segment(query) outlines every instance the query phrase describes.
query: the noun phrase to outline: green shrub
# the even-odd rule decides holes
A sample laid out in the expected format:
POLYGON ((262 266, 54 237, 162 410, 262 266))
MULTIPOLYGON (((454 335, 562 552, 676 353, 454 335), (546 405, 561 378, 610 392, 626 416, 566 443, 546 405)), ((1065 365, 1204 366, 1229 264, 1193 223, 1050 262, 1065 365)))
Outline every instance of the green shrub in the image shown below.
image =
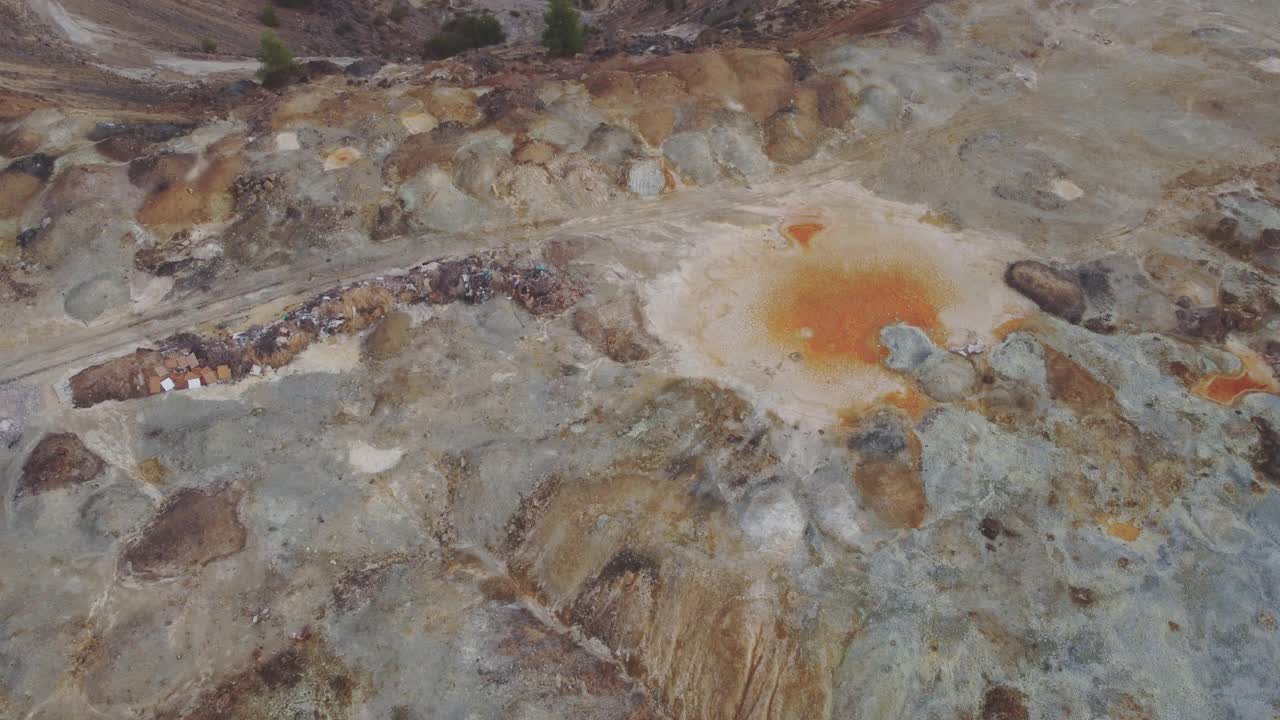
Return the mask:
POLYGON ((401 22, 409 16, 410 12, 410 8, 408 4, 403 2, 398 2, 393 5, 388 14, 389 19, 397 23, 401 22))
POLYGON ((199 38, 199 47, 201 51, 206 54, 213 54, 217 52, 218 48, 218 43, 211 38, 205 37, 199 38))
POLYGON ((435 59, 442 59, 450 57, 471 48, 462 34, 445 31, 441 31, 428 39, 424 46, 423 55, 428 58, 435 59))
POLYGON ((474 47, 481 47, 500 43, 505 41, 506 37, 496 17, 486 13, 487 14, 468 15, 455 18, 445 25, 444 30, 461 34, 474 47))
POLYGON ((347 21, 342 21, 335 27, 335 32, 340 35, 345 35, 354 31, 353 25, 347 21))
POLYGON ((265 5, 257 16, 259 21, 265 26, 274 28, 279 26, 279 20, 274 5, 265 5))
POLYGON ((293 54, 273 32, 267 31, 262 34, 257 58, 261 64, 257 72, 257 76, 266 87, 278 87, 286 84, 297 71, 293 54))
POLYGON ((550 0, 550 6, 544 17, 546 27, 542 35, 542 43, 555 55, 571 55, 582 51, 585 44, 585 35, 580 14, 573 6, 569 0, 550 0))
POLYGON ((423 52, 426 57, 437 59, 450 57, 466 50, 497 44, 505 41, 506 36, 495 16, 488 14, 459 16, 445 24, 441 32, 434 35, 426 42, 423 52))
POLYGON ((310 10, 316 3, 312 0, 274 0, 275 4, 286 8, 302 10, 310 10))

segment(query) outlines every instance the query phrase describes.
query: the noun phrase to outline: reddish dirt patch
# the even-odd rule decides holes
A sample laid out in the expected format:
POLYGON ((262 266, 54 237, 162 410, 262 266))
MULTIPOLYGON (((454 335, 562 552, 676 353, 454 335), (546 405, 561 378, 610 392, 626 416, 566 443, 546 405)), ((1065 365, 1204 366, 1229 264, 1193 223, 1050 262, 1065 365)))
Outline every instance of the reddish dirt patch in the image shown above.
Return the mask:
POLYGON ((194 167, 198 160, 196 154, 186 153, 165 153, 141 158, 131 161, 128 167, 128 176, 131 183, 149 192, 162 191, 173 185, 182 183, 188 172, 194 167))
POLYGON ((1063 403, 1080 414, 1109 410, 1113 407, 1114 393, 1112 389, 1095 379, 1092 374, 1064 354, 1045 346, 1044 350, 1049 388, 1052 398, 1063 403))
POLYGON ((982 720, 1029 720, 1029 712, 1025 705, 1025 695, 1019 691, 1008 687, 1000 686, 994 686, 986 691, 983 700, 980 716, 982 720))
POLYGON ((229 487, 208 493, 195 489, 184 489, 173 496, 157 514, 139 538, 130 544, 122 556, 122 565, 134 575, 147 579, 156 579, 178 575, 192 569, 239 552, 245 545, 247 533, 238 516, 237 507, 241 493, 229 487))
POLYGON ((149 196, 137 214, 139 222, 151 226, 179 224, 196 224, 220 220, 229 215, 232 206, 231 187, 241 168, 240 158, 229 153, 225 155, 216 155, 209 158, 209 165, 193 183, 177 182, 165 185, 149 196))
POLYGON ((28 201, 38 192, 42 185, 40 180, 26 173, 11 171, 2 171, 0 175, 0 218, 9 218, 16 217, 23 209, 28 201))
POLYGON ((853 480, 864 502, 883 523, 898 528, 919 528, 928 514, 928 503, 919 468, 921 445, 913 430, 892 416, 882 415, 867 422, 851 446, 858 449, 862 459, 853 472, 853 480))
POLYGON ((942 329, 938 309, 943 299, 938 284, 916 269, 903 265, 871 267, 854 271, 815 265, 803 266, 785 278, 770 294, 763 309, 764 323, 771 339, 784 347, 800 352, 811 366, 826 369, 852 364, 878 364, 882 355, 878 332, 886 325, 902 322, 939 334, 942 329))
POLYGON ((647 360, 651 353, 637 338, 642 331, 611 323, 607 323, 595 312, 588 309, 580 309, 574 313, 573 320, 575 330, 598 351, 616 362, 626 364, 647 360))
POLYGON ((867 6, 834 22, 826 23, 814 30, 796 39, 803 41, 813 41, 884 33, 908 24, 914 17, 922 13, 937 0, 897 0, 867 6))
POLYGON ((874 461, 861 466, 854 472, 854 481, 864 500, 881 520, 896 528, 918 528, 927 516, 928 506, 923 484, 918 471, 914 467, 883 461, 874 461))
POLYGON ((813 237, 818 233, 824 229, 824 225, 817 223, 798 223, 791 225, 785 227, 784 233, 799 246, 803 248, 808 248, 813 237))
POLYGON ((350 717, 353 700, 363 692, 363 678, 351 673, 322 640, 303 630, 303 637, 292 645, 268 657, 260 657, 256 651, 253 664, 218 684, 177 706, 156 714, 157 720, 231 720, 241 718, 314 717, 336 720, 350 717))
POLYGON ((74 433, 47 434, 34 448, 24 464, 16 496, 37 495, 50 491, 81 484, 90 481, 102 471, 104 464, 101 458, 88 449, 74 433))
POLYGON ((907 389, 889 394, 883 399, 886 403, 902 410, 915 420, 922 417, 925 411, 935 404, 927 396, 913 388, 907 389))
POLYGON ((1239 375, 1234 377, 1219 375, 1209 377, 1201 381, 1195 388, 1196 393, 1223 405, 1230 405, 1245 394, 1258 391, 1271 391, 1271 386, 1267 383, 1258 381, 1247 372, 1243 372, 1239 375))
MULTIPOLYGON (((550 632, 522 608, 514 613, 506 635, 496 649, 498 654, 511 659, 514 672, 536 673, 552 666, 560 676, 574 680, 574 692, 583 692, 592 696, 620 695, 626 692, 631 684, 616 665, 604 662, 581 651, 567 635, 550 632)), ((499 676, 492 676, 495 681, 507 681, 499 676)))

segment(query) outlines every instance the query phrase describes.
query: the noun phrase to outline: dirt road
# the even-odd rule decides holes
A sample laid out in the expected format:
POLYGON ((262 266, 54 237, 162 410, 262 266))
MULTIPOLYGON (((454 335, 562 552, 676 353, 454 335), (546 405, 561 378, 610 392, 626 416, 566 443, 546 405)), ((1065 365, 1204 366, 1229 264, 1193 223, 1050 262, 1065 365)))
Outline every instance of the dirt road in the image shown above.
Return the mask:
POLYGON ((302 300, 337 285, 352 282, 409 267, 441 257, 469 254, 499 247, 534 246, 558 236, 591 236, 681 222, 703 217, 743 211, 784 193, 835 177, 832 167, 821 167, 805 173, 749 187, 692 189, 657 201, 630 201, 610 207, 608 213, 570 217, 552 227, 518 227, 469 235, 438 234, 398 240, 378 246, 377 254, 334 262, 324 259, 243 275, 224 282, 213 292, 171 299, 156 308, 53 337, 46 342, 0 354, 0 383, 27 378, 48 371, 78 369, 157 341, 177 332, 217 323, 233 325, 256 308, 281 301, 302 300))

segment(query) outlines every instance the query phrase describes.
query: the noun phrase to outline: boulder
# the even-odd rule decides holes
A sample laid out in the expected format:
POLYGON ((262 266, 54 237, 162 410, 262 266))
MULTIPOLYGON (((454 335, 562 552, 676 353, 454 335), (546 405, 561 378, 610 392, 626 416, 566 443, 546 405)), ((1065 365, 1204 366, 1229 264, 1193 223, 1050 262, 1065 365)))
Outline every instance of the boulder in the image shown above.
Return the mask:
POLYGON ((104 468, 104 461, 85 446, 78 436, 72 433, 55 433, 44 436, 34 448, 24 464, 16 493, 18 497, 25 495, 32 496, 85 483, 97 477, 104 468))
POLYGON ((1011 264, 1005 274, 1005 280, 1008 285, 1033 301, 1044 311, 1075 323, 1079 322, 1085 310, 1085 298, 1082 288, 1074 277, 1038 261, 1024 260, 1011 264))

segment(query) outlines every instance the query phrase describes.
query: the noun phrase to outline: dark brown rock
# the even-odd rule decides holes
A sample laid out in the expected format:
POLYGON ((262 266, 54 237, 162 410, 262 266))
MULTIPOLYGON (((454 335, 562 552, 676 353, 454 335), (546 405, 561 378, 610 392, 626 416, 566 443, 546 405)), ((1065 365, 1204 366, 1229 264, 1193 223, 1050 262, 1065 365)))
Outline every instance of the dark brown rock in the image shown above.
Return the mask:
POLYGON ((1239 222, 1234 218, 1224 215, 1206 234, 1206 239, 1212 244, 1234 257, 1247 260, 1251 253, 1250 245, 1247 240, 1239 231, 1239 222))
POLYGON ((1085 300, 1083 290, 1075 279, 1069 275, 1037 261, 1026 260, 1016 262, 1010 265, 1005 274, 1005 280, 1008 285, 1033 301, 1043 310, 1074 323, 1078 323, 1083 315, 1085 308, 1085 300))
POLYGON ((32 155, 15 160, 8 166, 8 171, 25 173, 42 181, 46 181, 53 175, 55 159, 43 153, 37 153, 32 155))
POLYGON ((1267 228, 1262 231, 1259 238, 1259 246, 1262 250, 1269 251, 1280 251, 1280 229, 1272 228, 1267 228))
POLYGON ((1072 602, 1079 607, 1091 607, 1096 601, 1096 594, 1092 589, 1081 587, 1069 586, 1069 594, 1072 602))
POLYGON ((146 155, 151 145, 145 139, 135 135, 119 135, 102 140, 95 144, 95 150, 104 157, 118 161, 127 162, 146 155))
POLYGON ((16 496, 35 495, 88 482, 99 475, 104 465, 102 459, 88 449, 74 433, 47 434, 34 448, 25 463, 16 496))
POLYGON ((307 61, 304 65, 308 77, 313 78, 335 75, 343 73, 343 68, 339 65, 330 61, 321 59, 307 61))
POLYGON ((1261 417, 1254 417, 1252 420, 1259 433, 1259 445, 1254 454, 1253 461, 1254 468, 1261 476, 1274 485, 1280 485, 1280 433, 1261 417))
POLYGON ((1178 322, 1179 332, 1189 336, 1209 339, 1220 343, 1234 327, 1233 317, 1214 307, 1200 307, 1198 308, 1180 308, 1174 312, 1178 322))
POLYGON ((238 552, 244 547, 248 533, 238 517, 237 507, 241 494, 228 486, 219 490, 209 491, 187 488, 174 495, 155 516, 141 535, 128 546, 122 557, 122 566, 128 572, 144 579, 157 579, 175 576, 238 552))
POLYGON ((1025 705, 1025 695, 1015 689, 1003 686, 995 686, 988 689, 984 696, 980 716, 982 720, 1029 720, 1029 713, 1025 705))
POLYGON ((987 516, 980 522, 979 529, 981 534, 988 539, 993 540, 999 537, 1003 529, 1002 524, 994 518, 987 516))

